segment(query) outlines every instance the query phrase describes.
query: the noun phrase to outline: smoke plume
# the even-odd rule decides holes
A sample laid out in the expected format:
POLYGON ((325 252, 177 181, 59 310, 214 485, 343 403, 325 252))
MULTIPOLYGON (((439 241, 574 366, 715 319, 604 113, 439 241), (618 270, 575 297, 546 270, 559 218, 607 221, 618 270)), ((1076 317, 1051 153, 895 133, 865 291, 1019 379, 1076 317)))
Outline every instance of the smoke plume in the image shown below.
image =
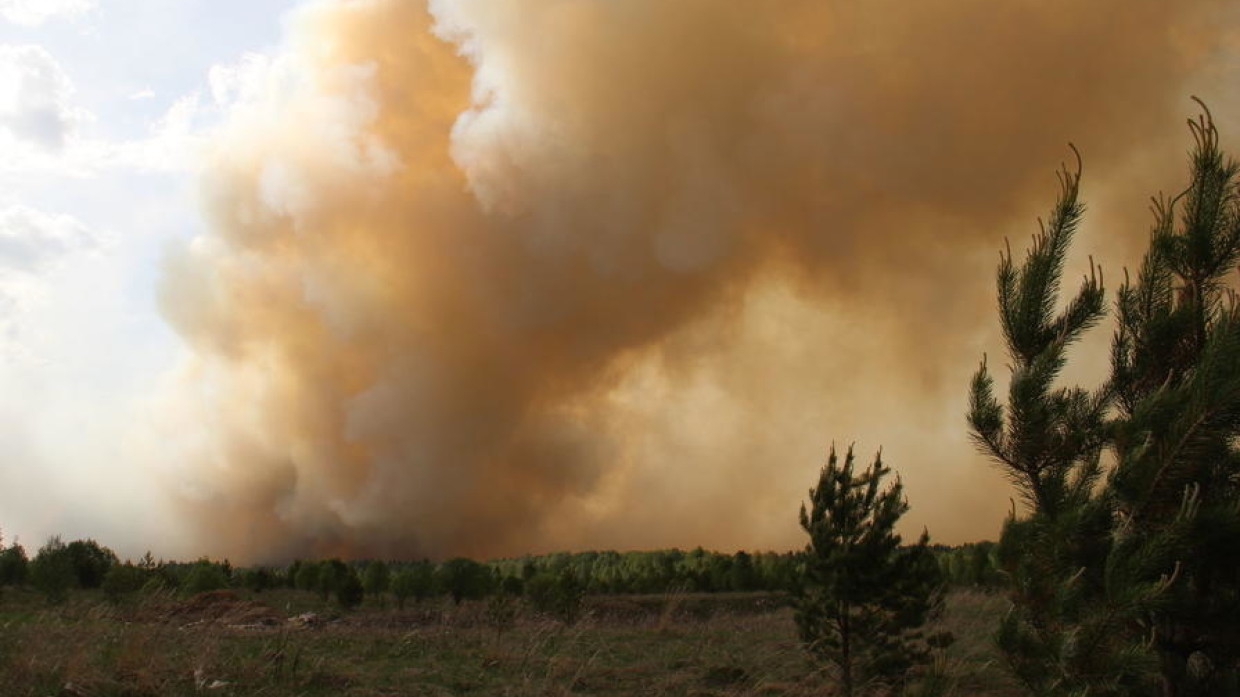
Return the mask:
POLYGON ((299 554, 489 556, 563 548, 683 546, 784 547, 799 543, 794 514, 831 441, 856 442, 864 457, 883 444, 885 460, 903 473, 913 507, 909 523, 949 542, 993 535, 1008 504, 1007 488, 967 445, 963 414, 967 377, 984 351, 998 352, 992 292, 994 262, 1005 235, 1020 246, 1056 193, 1053 173, 1072 139, 1086 156, 1086 196, 1099 203, 1081 245, 1114 269, 1146 240, 1145 198, 1180 184, 1194 90, 1223 112, 1236 69, 1236 8, 1222 0, 1098 0, 1091 2, 732 0, 344 0, 307 5, 292 16, 283 53, 220 88, 237 93, 228 122, 213 138, 202 188, 210 231, 169 255, 161 295, 162 310, 193 350, 170 412, 179 449, 169 478, 201 551, 247 559, 280 559, 299 554))

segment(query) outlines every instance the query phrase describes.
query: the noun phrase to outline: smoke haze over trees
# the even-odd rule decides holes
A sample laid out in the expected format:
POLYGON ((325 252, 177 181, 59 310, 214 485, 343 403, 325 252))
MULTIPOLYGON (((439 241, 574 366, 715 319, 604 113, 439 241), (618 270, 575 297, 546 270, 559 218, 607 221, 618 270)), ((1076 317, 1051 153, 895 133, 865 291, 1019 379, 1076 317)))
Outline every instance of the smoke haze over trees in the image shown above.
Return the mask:
POLYGON ((1126 254, 1144 239, 1144 225, 1118 190, 1157 191, 1181 146, 1171 135, 1192 89, 1222 90, 1234 65, 1236 12, 1230 2, 1138 0, 1003 6, 977 1, 752 4, 747 2, 405 2, 315 3, 293 16, 283 53, 220 79, 220 90, 238 96, 228 124, 209 141, 203 188, 210 230, 169 255, 160 306, 194 353, 163 397, 168 437, 154 458, 188 528, 187 551, 250 560, 319 556, 490 556, 567 548, 695 546, 787 548, 797 537, 785 508, 796 499, 823 428, 886 444, 919 506, 909 525, 929 525, 944 542, 984 537, 1006 507, 1000 478, 979 476, 959 427, 961 362, 991 336, 985 278, 996 241, 1044 195, 1044 170, 1071 137, 1086 153, 1103 191, 1096 246, 1126 254))

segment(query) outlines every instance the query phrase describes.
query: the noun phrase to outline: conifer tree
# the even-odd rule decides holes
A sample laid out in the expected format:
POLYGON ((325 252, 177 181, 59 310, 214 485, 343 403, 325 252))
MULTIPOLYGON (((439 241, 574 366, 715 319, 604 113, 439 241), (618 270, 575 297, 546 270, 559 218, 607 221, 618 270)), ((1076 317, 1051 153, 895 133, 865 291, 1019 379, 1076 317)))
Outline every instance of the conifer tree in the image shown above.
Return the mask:
POLYGON ((884 489, 881 480, 890 472, 878 456, 870 467, 855 473, 851 447, 841 466, 833 447, 816 487, 810 490, 810 507, 801 506, 801 525, 811 538, 804 554, 805 573, 797 601, 796 622, 803 642, 810 654, 835 666, 843 696, 850 697, 878 689, 898 689, 907 679, 912 668, 930 661, 930 642, 947 637, 926 638, 921 627, 942 609, 943 585, 939 568, 928 546, 929 536, 924 531, 917 545, 903 547, 894 526, 908 508, 899 479, 884 489))
POLYGON ((1031 513, 1019 519, 1015 512, 1005 523, 998 550, 999 563, 1009 580, 1014 609, 1003 619, 997 639, 1011 670, 1033 693, 1041 695, 1112 694, 1147 673, 1138 643, 1114 629, 1126 619, 1112 609, 1099 607, 1106 583, 1103 565, 1110 543, 1111 515, 1105 500, 1097 495, 1110 391, 1059 387, 1055 383, 1066 362, 1066 350, 1105 315, 1101 272, 1094 266, 1073 297, 1058 311, 1062 274, 1068 248, 1085 208, 1079 200, 1080 166, 1060 171, 1060 197, 1018 268, 1010 249, 1001 255, 997 276, 998 309, 1011 372, 1006 409, 995 396, 993 380, 985 360, 973 378, 968 418, 974 443, 1003 468, 1031 513))
POLYGON ((1223 158, 1209 113, 1190 123, 1195 139, 1190 188, 1172 200, 1157 199, 1151 244, 1136 281, 1126 280, 1118 293, 1111 377, 1096 391, 1054 386, 1068 346, 1103 316, 1102 274, 1094 269, 1064 310, 1055 312, 1065 255, 1083 208, 1078 201, 1080 169, 1061 173, 1062 192, 1053 214, 1018 270, 1009 251, 1001 257, 998 278, 999 313, 1012 371, 1006 408, 997 401, 985 361, 972 382, 969 422, 975 442, 1007 473, 1028 505, 1028 515, 1008 519, 999 546, 1000 561, 1012 584, 1013 609, 1001 624, 998 640, 1015 675, 1036 695, 1161 695, 1173 697, 1240 694, 1236 671, 1240 647, 1240 505, 1240 460, 1236 448, 1240 417, 1240 312, 1227 283, 1240 254, 1240 201, 1236 183, 1237 167, 1223 158), (1104 449, 1114 456, 1109 473, 1100 465, 1104 449))
POLYGON ((1112 345, 1112 377, 1117 413, 1112 430, 1117 466, 1109 487, 1117 523, 1115 536, 1123 557, 1110 562, 1144 574, 1163 573, 1175 579, 1164 599, 1142 619, 1151 631, 1163 678, 1164 696, 1240 695, 1240 450, 1240 310, 1234 290, 1236 265, 1240 258, 1240 167, 1223 155, 1209 110, 1189 123, 1194 137, 1191 186, 1173 200, 1155 199, 1151 243, 1137 278, 1122 285, 1117 300, 1118 326, 1112 345))

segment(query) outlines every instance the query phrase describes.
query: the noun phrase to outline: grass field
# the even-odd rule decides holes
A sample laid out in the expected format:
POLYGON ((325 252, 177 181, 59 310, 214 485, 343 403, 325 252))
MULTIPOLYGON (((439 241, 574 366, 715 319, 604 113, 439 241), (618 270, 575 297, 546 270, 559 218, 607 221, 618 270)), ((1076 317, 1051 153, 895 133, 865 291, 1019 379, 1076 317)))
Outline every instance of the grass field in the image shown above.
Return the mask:
MULTIPOLYGON (((519 608, 511 624, 486 601, 453 606, 447 601, 399 609, 370 605, 344 614, 307 592, 279 591, 259 594, 219 592, 190 599, 156 596, 117 607, 88 592, 77 594, 65 605, 49 608, 39 596, 9 590, 0 600, 0 693, 7 697, 79 697, 193 695, 349 696, 452 695, 831 695, 830 678, 814 668, 798 645, 791 610, 777 598, 764 595, 679 595, 587 598, 584 618, 570 628, 519 608)), ((939 659, 954 684, 949 694, 1001 697, 1020 694, 1004 676, 989 639, 1005 601, 998 596, 958 591, 951 596, 941 624, 958 639, 939 659)))

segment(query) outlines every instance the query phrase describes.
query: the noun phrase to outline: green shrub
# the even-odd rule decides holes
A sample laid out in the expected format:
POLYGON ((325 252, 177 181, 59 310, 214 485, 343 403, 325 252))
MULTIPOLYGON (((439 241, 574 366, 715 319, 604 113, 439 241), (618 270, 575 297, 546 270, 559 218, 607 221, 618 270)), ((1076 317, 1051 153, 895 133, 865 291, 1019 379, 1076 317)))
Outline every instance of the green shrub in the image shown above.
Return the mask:
POLYGON ((119 602, 136 593, 143 588, 148 581, 148 572, 129 563, 113 565, 105 575, 101 583, 101 589, 108 600, 115 603, 119 602))
POLYGON ((100 587, 109 569, 118 563, 118 559, 113 551, 100 545, 92 539, 85 540, 74 540, 66 545, 65 552, 71 560, 78 587, 91 589, 100 587))
POLYGON ((76 586, 77 580, 72 560, 65 545, 59 536, 53 536, 39 551, 31 562, 29 570, 30 580, 35 589, 44 594, 50 603, 57 604, 66 601, 70 589, 76 586))
POLYGON ((373 597, 381 597, 389 588, 391 576, 387 564, 381 561, 374 561, 367 565, 364 573, 363 582, 363 587, 366 593, 373 597))
POLYGON ((225 571, 220 565, 205 560, 196 563, 186 576, 182 586, 182 591, 188 595, 195 595, 205 592, 227 588, 229 584, 229 579, 225 571))
POLYGON ((584 594, 584 588, 570 568, 556 574, 541 572, 536 574, 525 583, 525 592, 532 608, 536 611, 553 617, 568 625, 574 624, 580 616, 584 594))
POLYGON ((346 567, 346 571, 338 582, 335 592, 337 601, 343 609, 353 609, 359 606, 363 601, 365 592, 361 581, 356 573, 352 568, 346 567))
POLYGON ((29 564, 24 548, 17 543, 0 552, 0 586, 15 586, 24 584, 28 580, 29 564))

